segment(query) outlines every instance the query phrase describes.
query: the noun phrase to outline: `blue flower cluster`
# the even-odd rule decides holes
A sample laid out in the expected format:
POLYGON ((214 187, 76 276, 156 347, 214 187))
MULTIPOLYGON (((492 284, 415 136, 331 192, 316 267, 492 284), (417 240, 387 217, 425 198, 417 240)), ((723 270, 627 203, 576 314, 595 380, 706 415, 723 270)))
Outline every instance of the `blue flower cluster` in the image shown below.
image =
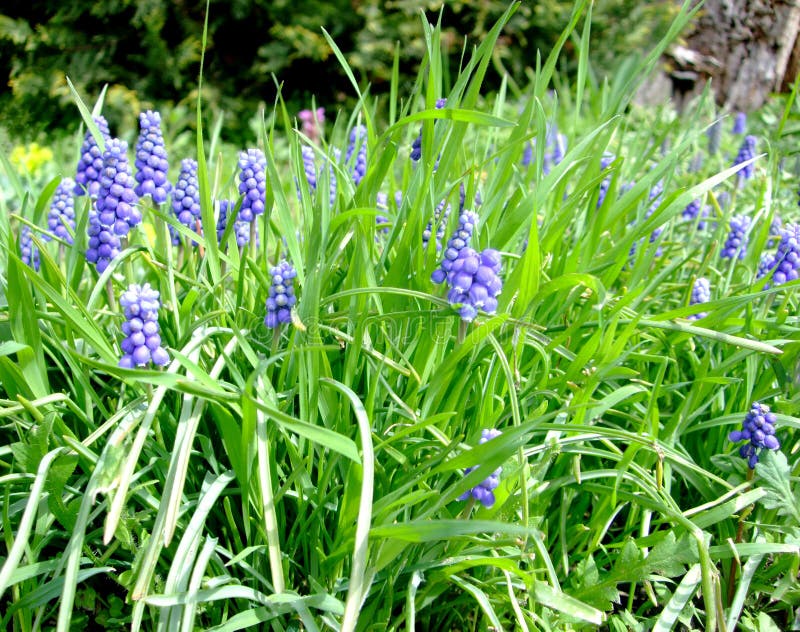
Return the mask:
POLYGON ((137 170, 135 177, 137 184, 135 191, 140 198, 149 195, 156 204, 164 203, 171 190, 171 186, 167 176, 169 166, 161 128, 161 119, 160 112, 148 111, 139 114, 140 132, 136 147, 135 166, 137 170))
POLYGON ((38 271, 40 267, 40 254, 38 249, 34 244, 32 240, 30 227, 27 225, 22 225, 19 237, 20 257, 23 263, 38 271))
MULTIPOLYGON (((734 161, 734 166, 739 165, 751 159, 755 156, 756 137, 748 134, 744 139, 737 155, 734 161)), ((744 180, 749 179, 754 175, 754 164, 750 163, 738 172, 738 177, 741 185, 744 180)))
MULTIPOLYGON (((228 216, 235 210, 236 203, 228 200, 220 200, 219 213, 217 224, 217 235, 220 245, 229 221, 228 216)), ((233 230, 238 248, 242 248, 249 243, 250 238, 251 222, 243 221, 237 217, 233 230)), ((256 242, 258 244, 258 228, 256 224, 255 230, 256 242)))
POLYGON ((252 222, 256 216, 264 213, 266 201, 266 157, 260 149, 249 149, 245 152, 240 152, 238 165, 240 169, 239 180, 239 192, 244 198, 239 215, 240 220, 252 222))
POLYGON ((758 461, 758 454, 762 449, 777 450, 781 447, 775 433, 776 414, 772 413, 767 405, 754 402, 744 419, 741 430, 734 430, 729 435, 729 441, 736 443, 743 441, 750 442, 741 446, 739 450, 740 456, 747 460, 750 469, 754 469, 758 461))
POLYGON ((113 138, 106 141, 106 149, 103 155, 103 167, 99 182, 100 186, 97 195, 96 207, 98 214, 99 223, 105 228, 113 230, 114 234, 121 237, 126 236, 131 228, 141 223, 142 219, 141 213, 136 206, 137 196, 134 190, 135 181, 131 174, 127 158, 127 143, 119 139, 113 138))
POLYGON ((362 125, 357 125, 351 130, 350 139, 345 158, 345 163, 349 166, 355 153, 355 162, 352 166, 352 180, 357 187, 366 173, 367 163, 367 128, 362 125))
MULTIPOLYGON (((74 195, 81 196, 87 193, 92 197, 96 197, 100 187, 99 180, 103 165, 102 154, 91 132, 87 129, 81 149, 81 152, 76 171, 74 191, 74 195)), ((109 125, 103 116, 96 116, 94 121, 103 137, 105 143, 110 139, 109 125)))
MULTIPOLYGON (((611 176, 609 175, 603 179, 600 185, 596 207, 596 208, 600 208, 605 200, 611 183, 611 176)), ((617 157, 613 155, 606 155, 601 158, 600 167, 601 172, 605 171, 613 162, 617 157)))
POLYGON ((284 260, 278 265, 272 268, 270 272, 272 283, 268 291, 268 297, 266 301, 266 314, 264 322, 267 328, 277 328, 281 323, 286 324, 291 323, 291 309, 296 303, 293 280, 296 276, 296 270, 288 261, 284 260))
POLYGON ((123 368, 132 368, 136 366, 145 366, 151 362, 157 366, 165 366, 169 361, 169 357, 166 351, 161 345, 160 331, 158 321, 158 311, 160 307, 159 292, 146 283, 142 286, 137 284, 131 284, 120 298, 120 303, 123 308, 126 321, 122 325, 122 332, 126 337, 121 344, 123 354, 118 365, 123 368))
POLYGON ((73 193, 75 182, 70 178, 64 178, 56 189, 48 214, 48 228, 51 233, 45 237, 50 240, 51 235, 63 240, 68 244, 72 245, 75 226, 75 217, 73 193))
MULTIPOLYGON (((554 166, 558 165, 562 161, 567 149, 567 140, 564 134, 559 133, 556 124, 548 125, 548 127, 545 138, 545 151, 543 157, 542 171, 544 175, 548 175, 554 166)), ((526 167, 534 162, 534 150, 536 146, 536 138, 531 142, 526 143, 523 153, 521 164, 526 167)))
POLYGON ((316 190, 317 182, 317 175, 315 153, 312 147, 305 145, 301 145, 301 155, 304 167, 304 171, 309 187, 312 192, 316 190))
MULTIPOLYGON (((410 155, 411 160, 415 162, 420 160, 422 147, 422 133, 420 130, 420 134, 416 137, 412 143, 412 149, 410 155)), ((445 97, 437 100, 435 104, 435 109, 443 109, 446 105, 447 101, 445 97)))
POLYGON ((749 241, 749 231, 751 223, 750 217, 745 215, 736 215, 730 221, 730 231, 720 254, 721 258, 730 259, 744 259, 749 241))
POLYGON ((432 282, 439 284, 445 281, 451 269, 453 261, 457 259, 460 251, 468 246, 475 228, 479 219, 476 213, 470 211, 466 211, 459 216, 459 224, 457 229, 448 241, 447 247, 444 254, 444 258, 439 268, 432 273, 432 282))
MULTIPOLYGON (((709 302, 710 298, 710 281, 702 276, 696 279, 692 288, 690 299, 690 305, 697 305, 709 302)), ((688 320, 698 320, 704 318, 707 314, 707 312, 699 312, 688 316, 688 320)))
POLYGON ((87 249, 85 255, 88 262, 96 265, 97 271, 101 274, 105 271, 109 264, 119 253, 121 245, 119 237, 109 228, 101 224, 98 213, 92 209, 89 212, 88 224, 87 228, 88 240, 87 249))
MULTIPOLYGON (((463 501, 467 500, 471 497, 478 501, 486 508, 491 508, 495 502, 494 490, 498 487, 503 468, 499 467, 483 481, 478 485, 459 496, 458 500, 463 501)), ((483 444, 490 440, 500 436, 501 432, 495 429, 484 429, 481 434, 481 438, 478 444, 483 444)), ((465 476, 474 470, 477 466, 465 468, 465 476)))
POLYGON ((434 219, 428 222, 423 232, 422 237, 423 249, 427 249, 428 244, 432 235, 433 225, 437 225, 435 243, 437 254, 441 249, 445 230, 451 211, 451 207, 445 198, 434 210, 434 219))
POLYGON ((732 131, 733 134, 738 135, 744 134, 746 130, 746 126, 747 118, 746 113, 742 112, 738 112, 735 117, 733 126, 732 131))
MULTIPOLYGON (((788 224, 784 229, 775 255, 765 265, 764 275, 771 271, 772 277, 769 283, 773 286, 779 286, 790 281, 800 278, 800 224, 788 224)), ((761 266, 758 273, 762 273, 761 266)))
POLYGON ((697 230, 704 230, 708 223, 706 220, 711 212, 711 207, 707 205, 701 208, 701 199, 695 199, 686 206, 682 213, 682 217, 684 220, 691 221, 696 220, 699 215, 701 219, 697 222, 697 230))
MULTIPOLYGON (((198 165, 194 159, 183 159, 181 163, 181 169, 172 194, 172 200, 173 210, 178 221, 191 230, 197 232, 197 221, 201 220, 200 193, 197 173, 198 165)), ((173 244, 178 245, 181 241, 179 233, 173 229, 171 232, 173 244)))
POLYGON ((459 250, 456 260, 452 261, 446 279, 449 287, 448 300, 452 307, 457 308, 462 321, 471 322, 476 318, 479 309, 490 315, 495 313, 498 305, 497 297, 502 289, 502 281, 499 276, 501 265, 500 253, 493 249, 486 249, 479 253, 468 246, 459 250))
POLYGON ((333 160, 330 160, 329 165, 329 198, 330 206, 334 207, 337 195, 337 182, 335 165, 341 160, 341 151, 337 148, 332 148, 333 160))

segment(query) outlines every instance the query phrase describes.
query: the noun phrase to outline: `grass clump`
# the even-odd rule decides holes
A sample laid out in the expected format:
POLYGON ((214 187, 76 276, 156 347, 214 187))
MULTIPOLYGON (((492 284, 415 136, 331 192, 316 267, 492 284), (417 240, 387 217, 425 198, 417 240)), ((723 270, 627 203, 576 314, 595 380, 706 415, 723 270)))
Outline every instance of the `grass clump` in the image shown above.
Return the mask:
MULTIPOLYGON (((71 240, 38 227, 61 177, 34 191, 3 158, 13 202, 0 219, 3 338, 0 357, 4 557, 0 569, 0 621, 6 629, 29 630, 95 624, 110 629, 524 629, 725 629, 791 625, 796 588, 798 515, 795 499, 795 281, 777 283, 776 266, 758 266, 763 251, 784 262, 798 211, 775 154, 782 130, 751 122, 762 152, 733 167, 738 138, 722 129, 715 153, 706 150, 706 131, 719 116, 705 97, 679 118, 670 110, 642 111, 630 105, 631 74, 600 85, 593 80, 584 27, 578 83, 549 94, 560 46, 571 36, 588 6, 581 2, 557 46, 523 94, 480 94, 495 44, 513 5, 447 84, 440 56, 440 29, 424 23, 427 53, 413 93, 381 105, 359 91, 360 107, 304 134, 281 102, 261 122, 256 145, 241 151, 205 137, 200 102, 196 154, 182 156, 165 140, 169 160, 197 160, 180 193, 191 201, 190 221, 152 194, 134 203, 142 224, 128 226, 104 269, 87 265, 92 195, 76 198, 71 240), (743 460, 730 440, 755 400, 770 407, 770 438, 754 463, 743 460), (729 224, 745 215, 735 256, 723 257, 729 224), (40 255, 38 271, 21 259, 22 228, 40 255), (772 228, 780 215, 786 242, 772 228)), ((641 78, 689 16, 685 6, 669 36, 633 70, 641 78)), ((90 130, 102 110, 102 96, 92 111, 78 103, 90 130)), ((92 129, 101 153, 122 145, 92 129)), ((117 190, 101 182, 105 210, 117 190)))

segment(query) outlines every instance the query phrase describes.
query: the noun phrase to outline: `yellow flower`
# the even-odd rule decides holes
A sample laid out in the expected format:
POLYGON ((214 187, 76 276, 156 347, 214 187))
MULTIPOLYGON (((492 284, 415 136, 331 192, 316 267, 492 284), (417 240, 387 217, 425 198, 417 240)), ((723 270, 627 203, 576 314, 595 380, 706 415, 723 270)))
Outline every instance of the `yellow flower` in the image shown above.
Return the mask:
POLYGON ((26 146, 22 145, 18 145, 13 148, 10 157, 10 161, 21 175, 33 175, 45 164, 53 159, 53 153, 49 148, 43 147, 34 142, 26 146))

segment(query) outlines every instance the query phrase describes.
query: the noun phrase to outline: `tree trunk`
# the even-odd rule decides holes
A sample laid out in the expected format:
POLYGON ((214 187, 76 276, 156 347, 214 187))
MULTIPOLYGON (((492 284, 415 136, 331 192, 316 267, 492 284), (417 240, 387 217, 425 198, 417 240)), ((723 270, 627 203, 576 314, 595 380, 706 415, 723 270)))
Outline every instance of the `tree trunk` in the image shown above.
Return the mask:
POLYGON ((796 0, 707 0, 692 32, 686 37, 687 47, 716 61, 711 72, 713 89, 718 104, 731 111, 749 111, 762 106, 769 94, 794 81, 797 67, 789 64, 800 27, 800 2, 796 0))

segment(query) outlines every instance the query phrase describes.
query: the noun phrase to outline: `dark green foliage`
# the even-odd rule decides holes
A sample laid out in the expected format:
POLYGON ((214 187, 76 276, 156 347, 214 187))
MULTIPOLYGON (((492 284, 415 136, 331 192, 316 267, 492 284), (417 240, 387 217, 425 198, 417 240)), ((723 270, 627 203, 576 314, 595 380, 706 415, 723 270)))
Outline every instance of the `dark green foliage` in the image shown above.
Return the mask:
MULTIPOLYGON (((405 85, 408 89, 424 56, 425 44, 419 15, 422 10, 433 23, 441 12, 443 45, 453 76, 461 61, 466 35, 468 49, 480 42, 509 4, 504 0, 463 0, 459 2, 351 0, 237 0, 211 6, 204 88, 207 105, 228 112, 224 133, 236 141, 249 134, 248 122, 263 103, 272 104, 278 90, 271 73, 282 83, 283 96, 298 108, 307 106, 312 93, 322 106, 344 100, 351 87, 322 34, 322 27, 337 41, 357 77, 372 84, 374 93, 387 91, 396 48, 405 85)), ((104 111, 112 127, 134 125, 130 117, 154 104, 190 99, 197 84, 205 3, 164 0, 113 0, 101 3, 10 0, 4 3, 0 17, 0 79, 11 88, 0 95, 3 124, 15 138, 32 139, 53 128, 72 128, 75 113, 65 76, 69 76, 81 94, 98 94, 104 84, 111 85, 104 111)), ((644 45, 669 22, 672 14, 660 1, 643 6, 633 0, 601 0, 595 4, 592 29, 593 67, 608 70, 623 51, 644 45)), ((564 0, 524 3, 510 21, 495 51, 495 59, 519 82, 536 64, 537 49, 547 57, 574 5, 564 0)), ((567 43, 561 63, 570 72, 576 64, 575 41, 567 43)))

